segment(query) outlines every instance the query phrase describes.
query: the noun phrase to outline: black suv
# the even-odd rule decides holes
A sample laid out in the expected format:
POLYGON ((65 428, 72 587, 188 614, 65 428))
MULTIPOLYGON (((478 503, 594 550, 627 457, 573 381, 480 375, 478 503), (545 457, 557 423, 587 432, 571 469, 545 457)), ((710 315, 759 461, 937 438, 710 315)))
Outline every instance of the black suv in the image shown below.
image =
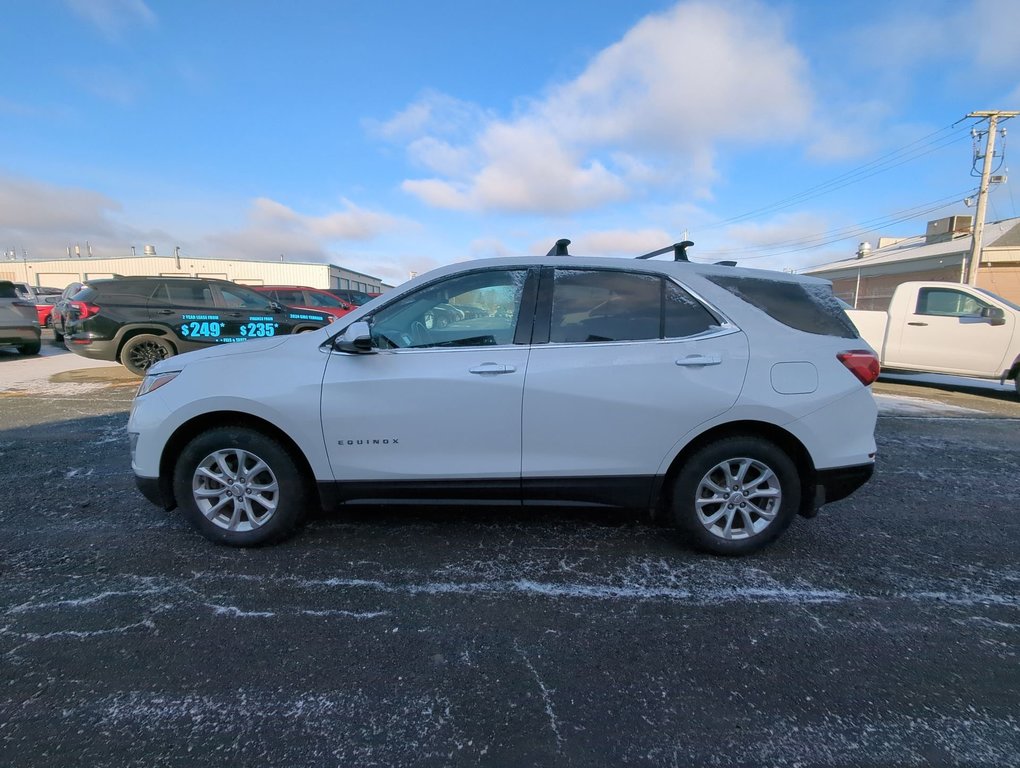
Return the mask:
POLYGON ((66 318, 66 344, 73 352, 88 358, 120 362, 139 377, 154 363, 173 355, 218 344, 297 333, 318 329, 333 321, 329 314, 285 307, 246 287, 222 280, 168 277, 128 277, 87 281, 69 304, 70 316, 66 318))

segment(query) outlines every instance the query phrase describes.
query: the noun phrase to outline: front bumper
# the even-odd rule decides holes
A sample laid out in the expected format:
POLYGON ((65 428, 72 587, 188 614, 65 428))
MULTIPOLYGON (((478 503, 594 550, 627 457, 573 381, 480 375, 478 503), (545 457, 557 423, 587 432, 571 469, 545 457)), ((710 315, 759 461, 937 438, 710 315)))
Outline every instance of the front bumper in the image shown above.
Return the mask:
POLYGON ((167 510, 172 509, 177 505, 160 478, 152 478, 135 475, 136 486, 146 499, 155 505, 167 510))

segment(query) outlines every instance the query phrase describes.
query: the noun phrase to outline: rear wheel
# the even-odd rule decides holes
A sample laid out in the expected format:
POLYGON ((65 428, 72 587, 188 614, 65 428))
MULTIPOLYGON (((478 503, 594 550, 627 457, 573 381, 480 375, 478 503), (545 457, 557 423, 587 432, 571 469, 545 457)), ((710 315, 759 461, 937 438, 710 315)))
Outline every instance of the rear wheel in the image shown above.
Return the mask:
POLYGON ((120 355, 120 361, 128 370, 138 376, 143 376, 148 368, 160 361, 176 354, 176 349, 167 340, 162 337, 150 334, 142 334, 131 338, 123 346, 120 355))
POLYGON ((704 447, 686 461, 674 484, 671 508, 674 523, 686 533, 697 548, 717 555, 745 555, 757 551, 773 541, 789 526, 800 505, 800 478, 795 464, 785 452, 772 442, 756 437, 738 436, 723 439, 704 447))
POLYGON ((303 475, 289 452, 277 441, 255 430, 242 427, 222 427, 209 430, 195 437, 181 452, 174 472, 174 492, 179 505, 202 535, 214 542, 239 547, 251 547, 278 541, 290 536, 302 519, 309 500, 309 493, 303 475))
POLYGON ((37 341, 26 344, 20 345, 17 347, 19 354, 26 356, 39 354, 41 347, 41 341, 37 341))

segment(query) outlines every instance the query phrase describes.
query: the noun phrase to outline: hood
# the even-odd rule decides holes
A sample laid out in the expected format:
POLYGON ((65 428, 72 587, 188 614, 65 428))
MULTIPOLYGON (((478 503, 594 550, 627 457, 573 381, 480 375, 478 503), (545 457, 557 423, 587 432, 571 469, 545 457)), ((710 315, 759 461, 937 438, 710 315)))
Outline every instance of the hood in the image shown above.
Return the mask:
POLYGON ((171 371, 181 370, 188 365, 202 360, 226 358, 238 355, 262 353, 286 343, 296 337, 287 335, 229 343, 223 343, 204 349, 184 353, 159 362, 148 369, 147 374, 156 374, 171 371))

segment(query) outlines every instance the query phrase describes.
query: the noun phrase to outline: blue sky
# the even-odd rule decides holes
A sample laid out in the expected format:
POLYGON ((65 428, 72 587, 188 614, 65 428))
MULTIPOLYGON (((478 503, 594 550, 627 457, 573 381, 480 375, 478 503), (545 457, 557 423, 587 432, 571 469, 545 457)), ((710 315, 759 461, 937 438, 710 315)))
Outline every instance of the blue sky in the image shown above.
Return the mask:
MULTIPOLYGON (((797 268, 850 256, 861 239, 921 233, 928 218, 968 211, 961 201, 973 188, 971 120, 949 127, 973 110, 1020 108, 1020 3, 1010 0, 850 2, 785 1, 525 0, 505 4, 460 0, 345 2, 226 0, 18 0, 5 4, 0 87, 0 246, 37 257, 62 255, 68 245, 90 243, 96 255, 122 254, 146 244, 191 255, 329 261, 397 282, 437 265, 487 256, 545 252, 559 236, 574 240, 574 253, 632 256, 690 236, 695 259, 734 258, 748 267, 797 268)), ((993 188, 989 220, 1019 215, 1009 183, 993 188)), ((1007 135, 1004 173, 1013 147, 1007 135)))

